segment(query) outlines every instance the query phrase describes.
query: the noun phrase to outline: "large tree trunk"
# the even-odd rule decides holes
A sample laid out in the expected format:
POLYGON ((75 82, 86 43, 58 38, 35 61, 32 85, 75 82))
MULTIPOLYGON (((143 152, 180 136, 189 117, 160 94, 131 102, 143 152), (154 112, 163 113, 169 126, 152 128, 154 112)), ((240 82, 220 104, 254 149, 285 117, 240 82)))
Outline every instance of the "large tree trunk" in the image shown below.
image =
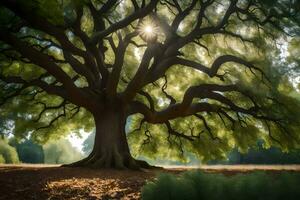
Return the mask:
POLYGON ((107 109, 94 114, 96 130, 95 140, 93 149, 90 155, 86 158, 70 165, 71 166, 89 167, 96 168, 111 168, 124 169, 128 168, 131 169, 148 168, 149 166, 146 162, 142 161, 136 160, 131 156, 129 149, 125 132, 126 118, 123 112, 107 109))

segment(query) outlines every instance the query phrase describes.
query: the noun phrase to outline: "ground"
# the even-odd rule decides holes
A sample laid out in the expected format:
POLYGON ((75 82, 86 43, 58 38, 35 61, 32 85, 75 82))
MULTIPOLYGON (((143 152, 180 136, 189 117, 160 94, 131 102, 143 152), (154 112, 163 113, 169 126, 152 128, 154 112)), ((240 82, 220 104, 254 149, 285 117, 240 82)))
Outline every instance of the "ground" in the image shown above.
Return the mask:
MULTIPOLYGON (((186 168, 170 166, 166 169, 160 169, 139 171, 117 170, 98 170, 74 168, 66 168, 55 165, 0 165, 0 200, 14 200, 47 199, 56 200, 65 199, 69 200, 86 199, 92 200, 93 199, 140 199, 140 191, 145 182, 154 178, 157 174, 162 172, 179 173, 188 170, 193 169, 192 167, 186 168)), ((220 172, 226 174, 233 174, 241 172, 249 172, 255 170, 259 170, 270 171, 270 173, 275 173, 283 171, 295 171, 300 172, 300 165, 275 166, 239 165, 237 166, 203 166, 199 169, 209 172, 220 172)))

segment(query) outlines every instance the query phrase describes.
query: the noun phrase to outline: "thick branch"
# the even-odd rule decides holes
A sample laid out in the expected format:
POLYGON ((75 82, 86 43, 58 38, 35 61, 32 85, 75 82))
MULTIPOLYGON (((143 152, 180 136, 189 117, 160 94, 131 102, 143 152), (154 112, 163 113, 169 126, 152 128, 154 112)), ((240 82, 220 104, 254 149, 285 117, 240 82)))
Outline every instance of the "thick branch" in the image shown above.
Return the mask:
POLYGON ((46 70, 50 74, 63 84, 67 90, 72 91, 76 88, 72 80, 59 66, 54 63, 48 55, 44 54, 30 46, 27 43, 20 40, 18 38, 8 32, 2 31, 0 33, 0 39, 10 45, 23 56, 29 59, 35 64, 46 70))
POLYGON ((80 56, 84 57, 85 56, 85 52, 78 48, 73 45, 69 40, 65 34, 63 29, 57 27, 52 24, 46 20, 39 16, 39 17, 35 16, 33 12, 30 13, 25 11, 18 3, 18 1, 11 0, 9 1, 1 1, 1 4, 11 10, 21 18, 26 20, 28 22, 30 26, 38 30, 44 31, 46 33, 51 35, 57 39, 62 46, 64 48, 69 50, 73 53, 80 56))
POLYGON ((159 0, 151 0, 151 2, 146 6, 136 11, 135 12, 124 19, 112 25, 108 28, 107 29, 100 32, 95 33, 93 37, 91 42, 93 43, 116 31, 117 30, 125 27, 132 23, 132 22, 136 20, 144 17, 150 13, 155 7, 158 1, 159 0))

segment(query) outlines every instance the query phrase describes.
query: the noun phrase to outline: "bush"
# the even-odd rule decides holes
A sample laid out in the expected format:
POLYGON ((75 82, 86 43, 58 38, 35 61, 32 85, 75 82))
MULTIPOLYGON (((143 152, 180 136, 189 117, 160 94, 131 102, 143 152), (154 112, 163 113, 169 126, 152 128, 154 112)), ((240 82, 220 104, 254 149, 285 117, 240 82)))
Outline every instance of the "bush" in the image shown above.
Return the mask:
POLYGON ((300 199, 300 174, 292 173, 286 173, 271 175, 269 175, 263 172, 257 172, 246 174, 241 174, 230 176, 225 176, 221 174, 210 174, 197 171, 183 173, 183 176, 176 177, 175 175, 165 174, 160 175, 156 181, 147 183, 142 190, 142 200, 149 200, 162 199, 167 200, 169 199, 176 200, 230 200, 296 200, 300 199))
POLYGON ((8 144, 6 139, 0 139, 0 163, 19 163, 19 160, 18 155, 16 149, 8 144))
POLYGON ((47 143, 47 144, 43 146, 45 158, 45 163, 50 164, 64 164, 71 163, 77 161, 83 157, 82 153, 77 150, 77 149, 73 147, 69 141, 65 139, 61 139, 56 141, 51 141, 47 143))
POLYGON ((1 154, 0 156, 0 164, 4 164, 5 162, 4 158, 1 154))

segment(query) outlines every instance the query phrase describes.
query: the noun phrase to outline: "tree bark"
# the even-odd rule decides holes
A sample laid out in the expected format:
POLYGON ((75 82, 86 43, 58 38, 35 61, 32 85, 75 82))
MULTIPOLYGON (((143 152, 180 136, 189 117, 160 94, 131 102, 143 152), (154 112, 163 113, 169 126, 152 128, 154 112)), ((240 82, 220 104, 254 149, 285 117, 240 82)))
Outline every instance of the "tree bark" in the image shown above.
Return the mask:
POLYGON ((94 117, 96 130, 95 140, 93 149, 89 156, 84 159, 74 163, 66 166, 84 167, 99 168, 133 169, 148 168, 151 166, 147 162, 134 159, 131 155, 127 141, 125 130, 126 120, 126 116, 123 111, 118 110, 114 110, 108 105, 108 109, 97 112, 94 113, 94 117))

